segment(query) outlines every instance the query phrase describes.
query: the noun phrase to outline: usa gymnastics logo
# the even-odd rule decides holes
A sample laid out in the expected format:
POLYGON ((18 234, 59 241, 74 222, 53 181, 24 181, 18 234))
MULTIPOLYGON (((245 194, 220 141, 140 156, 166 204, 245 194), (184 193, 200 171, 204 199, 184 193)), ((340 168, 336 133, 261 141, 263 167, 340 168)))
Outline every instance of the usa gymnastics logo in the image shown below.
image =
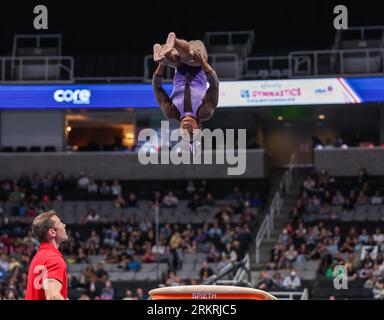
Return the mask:
POLYGON ((240 94, 241 98, 248 98, 250 97, 250 93, 249 90, 245 89, 241 90, 240 89, 240 94))
POLYGON ((323 88, 325 87, 321 88, 316 88, 314 89, 314 93, 317 95, 330 95, 332 94, 334 90, 332 85, 327 86, 329 87, 323 88))

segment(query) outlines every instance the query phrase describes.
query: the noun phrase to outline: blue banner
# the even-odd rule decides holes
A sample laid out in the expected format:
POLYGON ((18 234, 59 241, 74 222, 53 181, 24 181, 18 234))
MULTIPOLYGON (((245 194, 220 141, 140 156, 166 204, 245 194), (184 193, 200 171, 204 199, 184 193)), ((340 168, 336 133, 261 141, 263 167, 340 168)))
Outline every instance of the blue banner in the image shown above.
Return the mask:
MULTIPOLYGON (((246 107, 277 105, 316 105, 357 103, 372 102, 384 102, 384 77, 372 77, 370 78, 328 78, 246 81, 221 81, 220 88, 219 107, 235 107, 248 106, 246 107)), ((59 85, 0 85, 0 109, 33 109, 112 108, 157 108, 158 104, 154 96, 151 84, 81 84, 59 85)), ((169 95, 172 90, 172 84, 164 84, 164 88, 169 95)))
MULTIPOLYGON (((151 84, 93 84, 91 85, 79 84, 77 85, 0 85, 0 109, 37 109, 78 108, 150 108, 159 107, 154 96, 151 84)), ((172 84, 165 84, 164 87, 169 95, 172 89, 172 84)))

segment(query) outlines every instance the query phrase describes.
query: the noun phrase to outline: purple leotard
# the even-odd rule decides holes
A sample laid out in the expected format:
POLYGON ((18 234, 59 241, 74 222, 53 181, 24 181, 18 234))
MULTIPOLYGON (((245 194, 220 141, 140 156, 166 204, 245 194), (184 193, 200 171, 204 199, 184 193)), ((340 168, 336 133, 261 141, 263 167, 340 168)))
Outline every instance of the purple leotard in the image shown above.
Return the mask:
POLYGON ((177 108, 180 114, 180 120, 186 116, 190 115, 197 119, 197 114, 207 90, 207 80, 206 75, 203 70, 200 66, 195 67, 183 64, 176 69, 173 81, 173 90, 170 97, 173 103, 177 108), (185 95, 185 86, 187 79, 189 79, 190 85, 191 106, 192 110, 190 111, 185 111, 184 105, 185 95))

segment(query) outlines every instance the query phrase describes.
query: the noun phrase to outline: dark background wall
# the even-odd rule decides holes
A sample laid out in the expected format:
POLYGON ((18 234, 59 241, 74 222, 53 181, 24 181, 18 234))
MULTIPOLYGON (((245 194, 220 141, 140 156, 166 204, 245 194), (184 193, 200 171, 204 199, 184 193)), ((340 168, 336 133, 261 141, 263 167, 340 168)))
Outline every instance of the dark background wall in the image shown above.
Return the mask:
POLYGON ((290 49, 327 48, 331 46, 334 36, 333 20, 335 16, 332 9, 339 4, 347 5, 349 16, 349 25, 381 25, 383 21, 379 1, 331 1, 327 0, 293 1, 278 0, 270 1, 239 1, 231 2, 194 0, 196 1, 141 1, 111 0, 107 1, 41 0, 26 1, 25 0, 1 1, 0 37, 0 54, 8 53, 11 49, 13 33, 63 33, 66 52, 83 51, 129 51, 150 53, 155 42, 164 41, 168 32, 174 31, 182 37, 190 39, 201 38, 206 31, 255 30, 258 52, 276 53, 290 49), (33 7, 39 4, 47 5, 49 14, 48 31, 36 31, 33 27, 33 7))

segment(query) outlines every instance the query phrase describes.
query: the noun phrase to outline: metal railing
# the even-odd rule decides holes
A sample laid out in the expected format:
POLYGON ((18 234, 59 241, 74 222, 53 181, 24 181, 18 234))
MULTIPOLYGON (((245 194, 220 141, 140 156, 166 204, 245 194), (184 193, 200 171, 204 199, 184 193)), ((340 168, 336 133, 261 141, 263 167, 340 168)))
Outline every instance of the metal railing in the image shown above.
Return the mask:
POLYGON ((367 40, 377 40, 380 47, 384 46, 384 26, 364 26, 360 27, 348 27, 348 29, 342 29, 338 30, 335 36, 335 43, 334 45, 335 49, 339 49, 342 41, 357 41, 361 43, 361 44, 365 44, 367 40), (382 33, 381 35, 374 38, 371 38, 367 35, 374 32, 382 33), (356 36, 355 38, 351 38, 351 34, 355 34, 356 36), (348 39, 345 38, 348 37, 348 39))
POLYGON ((285 172, 279 184, 278 190, 274 196, 269 209, 269 213, 265 217, 262 223, 256 236, 256 253, 256 263, 259 264, 260 262, 260 247, 262 243, 265 238, 270 239, 272 233, 274 229, 274 221, 275 215, 279 216, 284 202, 283 197, 287 191, 291 188, 293 180, 293 176, 294 164, 296 159, 296 155, 292 154, 288 168, 285 172))
POLYGON ((238 31, 216 32, 205 32, 204 42, 207 47, 215 45, 223 45, 231 47, 235 45, 244 44, 244 51, 243 53, 245 57, 250 53, 254 44, 255 39, 254 30, 249 30, 247 31, 238 31), (246 37, 247 41, 239 41, 245 37, 246 37), (218 41, 218 39, 223 39, 222 41, 218 41))
POLYGON ((75 77, 74 80, 77 83, 90 83, 94 82, 111 83, 132 82, 144 82, 144 77, 141 77, 137 76, 135 77, 75 77))
POLYGON ((305 288, 302 292, 286 292, 282 291, 274 292, 268 292, 280 300, 308 300, 309 298, 308 289, 305 288), (298 297, 298 299, 295 299, 295 297, 298 297))
POLYGON ((241 71, 240 61, 237 54, 233 53, 216 53, 214 54, 209 54, 209 62, 212 67, 216 72, 220 79, 229 80, 238 80, 240 77, 241 71))
POLYGON ((44 56, 40 57, 28 56, 21 56, 19 57, 0 57, 0 82, 7 83, 33 82, 34 83, 52 83, 56 82, 65 83, 65 82, 72 83, 74 80, 74 59, 70 56, 44 56))
POLYGON ((274 77, 288 77, 289 73, 289 61, 288 56, 269 56, 267 57, 247 57, 244 62, 245 66, 245 70, 243 77, 246 76, 265 78, 274 77), (281 65, 285 65, 282 69, 281 65))
POLYGON ((62 34, 30 34, 28 35, 14 35, 13 45, 12 50, 12 56, 14 57, 18 56, 16 51, 20 49, 31 48, 35 49, 35 54, 38 54, 40 50, 42 50, 44 47, 53 48, 49 46, 42 46, 42 40, 54 40, 56 43, 55 47, 57 48, 57 55, 60 56, 62 52, 62 34), (34 45, 32 46, 27 45, 27 42, 31 40, 35 41, 34 45), (24 42, 24 45, 20 44, 20 42, 24 42))
POLYGON ((302 77, 311 77, 316 76, 320 77, 341 76, 347 76, 382 75, 384 72, 384 49, 380 48, 375 49, 356 49, 334 50, 302 51, 294 51, 289 53, 289 78, 302 77))

